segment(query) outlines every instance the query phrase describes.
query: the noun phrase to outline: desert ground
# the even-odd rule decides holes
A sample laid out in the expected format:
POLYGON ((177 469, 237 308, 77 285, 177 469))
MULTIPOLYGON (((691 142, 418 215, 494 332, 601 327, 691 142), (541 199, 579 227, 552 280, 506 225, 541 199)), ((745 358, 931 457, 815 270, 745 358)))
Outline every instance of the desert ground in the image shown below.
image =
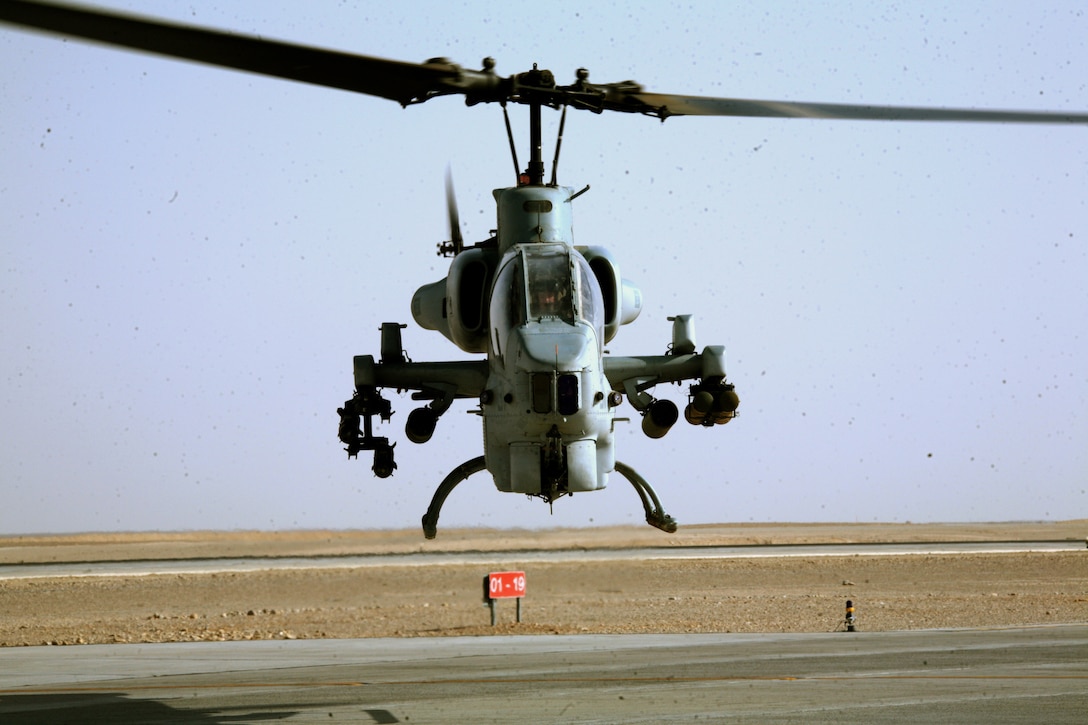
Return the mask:
POLYGON ((974 524, 768 524, 687 526, 670 535, 643 526, 556 530, 440 530, 437 540, 425 541, 419 531, 183 532, 0 537, 0 564, 8 574, 0 579, 0 646, 256 639, 481 636, 500 634, 736 632, 829 632, 843 629, 847 599, 854 603, 858 631, 972 627, 1000 627, 1088 622, 1088 520, 1059 522, 974 524), (451 563, 423 566, 408 563, 225 573, 22 577, 20 566, 79 561, 92 575, 99 562, 140 561, 153 570, 156 561, 197 559, 374 556, 418 553, 488 552, 492 565, 451 563), (951 542, 1062 541, 1082 544, 1063 552, 775 557, 775 545, 811 543, 951 542), (610 561, 522 561, 525 552, 708 546, 766 546, 767 557, 610 561), (491 570, 524 569, 529 583, 518 624, 513 600, 499 602, 495 627, 482 597, 482 578, 491 570))

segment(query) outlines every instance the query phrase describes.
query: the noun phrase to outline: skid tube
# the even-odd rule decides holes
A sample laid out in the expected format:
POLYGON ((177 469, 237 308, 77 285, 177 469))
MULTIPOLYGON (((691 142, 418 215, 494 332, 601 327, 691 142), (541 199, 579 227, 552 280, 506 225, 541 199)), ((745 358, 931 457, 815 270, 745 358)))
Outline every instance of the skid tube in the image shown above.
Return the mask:
POLYGON ((628 465, 615 461, 615 470, 627 479, 637 491, 642 501, 646 515, 646 522, 652 526, 668 533, 674 533, 678 527, 677 521, 671 516, 665 513, 655 492, 648 482, 628 465))
POLYGON ((422 526, 426 540, 435 539, 437 532, 437 526, 440 510, 445 500, 457 485, 475 473, 482 471, 486 469, 485 457, 481 455, 462 464, 449 473, 438 487, 426 512, 422 518, 422 526))
MULTIPOLYGON (((456 486, 474 474, 486 469, 485 456, 478 456, 462 464, 449 473, 436 490, 429 507, 422 518, 422 526, 425 538, 429 540, 436 538, 439 514, 444 501, 456 486)), ((646 520, 648 524, 668 533, 674 533, 678 527, 676 520, 664 512, 656 493, 647 481, 631 467, 616 460, 614 470, 630 482, 640 496, 646 515, 646 520)))

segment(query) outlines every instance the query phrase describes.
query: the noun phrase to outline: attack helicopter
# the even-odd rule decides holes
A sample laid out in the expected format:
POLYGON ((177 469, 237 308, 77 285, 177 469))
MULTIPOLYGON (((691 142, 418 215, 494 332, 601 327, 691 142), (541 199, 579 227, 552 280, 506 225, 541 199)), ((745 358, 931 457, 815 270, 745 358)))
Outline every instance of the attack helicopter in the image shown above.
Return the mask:
POLYGON ((354 358, 354 395, 339 408, 339 438, 352 458, 364 451, 373 454, 373 472, 384 479, 395 472, 394 442, 375 434, 375 422, 389 423, 394 412, 382 389, 408 390, 421 405, 408 413, 404 432, 411 443, 423 444, 431 438, 441 417, 459 400, 475 401, 483 423, 484 453, 459 465, 440 484, 422 521, 425 536, 434 538, 441 506, 456 485, 477 472, 489 471, 499 491, 526 494, 551 504, 566 495, 603 489, 614 471, 629 481, 640 496, 649 524, 668 532, 677 529, 650 484, 616 457, 614 431, 625 399, 641 417, 643 431, 652 438, 662 438, 681 417, 678 405, 653 395, 659 384, 688 383, 684 420, 708 428, 730 422, 739 412, 739 396, 726 374, 725 348, 719 345, 697 348, 692 315, 674 314, 671 340, 665 354, 629 357, 607 355, 604 346, 639 315, 643 302, 637 286, 621 277, 619 263, 608 249, 574 244, 572 209, 584 190, 559 185, 556 170, 567 109, 635 113, 661 120, 688 115, 869 120, 1086 124, 1087 114, 829 104, 700 97, 648 92, 635 82, 590 83, 588 71, 578 70, 571 85, 560 85, 550 71, 537 68, 503 78, 490 58, 474 71, 443 58, 411 63, 336 52, 101 11, 37 2, 1 1, 0 21, 204 63, 380 97, 408 107, 449 95, 463 96, 467 105, 498 104, 504 112, 515 175, 514 186, 496 189, 497 225, 488 238, 466 246, 450 181, 446 186, 451 238, 439 245, 439 254, 451 259, 448 275, 417 290, 411 301, 412 316, 419 326, 440 333, 463 351, 482 359, 452 362, 410 362, 401 342, 402 322, 383 323, 378 357, 363 354, 354 358), (522 168, 506 110, 511 102, 529 107, 529 162, 522 168), (550 179, 545 180, 541 118, 545 110, 562 112, 550 179))

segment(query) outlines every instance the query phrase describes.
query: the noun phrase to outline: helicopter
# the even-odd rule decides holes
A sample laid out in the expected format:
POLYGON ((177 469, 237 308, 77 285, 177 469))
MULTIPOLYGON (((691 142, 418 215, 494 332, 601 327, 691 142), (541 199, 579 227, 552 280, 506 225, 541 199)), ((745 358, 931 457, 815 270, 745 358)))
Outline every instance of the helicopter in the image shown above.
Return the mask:
POLYGON ((864 106, 695 97, 645 92, 636 82, 592 84, 587 72, 578 72, 572 85, 558 85, 550 71, 535 69, 501 78, 490 60, 474 71, 438 57, 418 64, 337 53, 42 3, 0 2, 0 16, 7 21, 124 46, 386 98, 407 107, 448 95, 462 95, 468 104, 527 104, 530 112, 530 162, 523 170, 515 157, 516 185, 495 191, 499 219, 491 238, 465 246, 450 184, 447 190, 451 235, 438 251, 452 260, 447 276, 418 290, 412 299, 412 315, 419 326, 440 332, 462 351, 487 357, 473 362, 419 363, 408 361, 400 340, 401 322, 382 325, 380 355, 355 357, 355 395, 340 408, 339 436, 350 456, 372 451, 374 474, 386 478, 395 471, 394 444, 373 434, 374 418, 388 422, 392 406, 379 392, 384 388, 414 391, 413 398, 427 404, 409 413, 405 433, 414 444, 429 441, 441 416, 458 400, 477 400, 484 425, 485 453, 460 465, 441 483, 424 518, 424 534, 433 537, 443 500, 461 480, 486 469, 499 490, 526 494, 551 503, 566 495, 603 488, 611 471, 626 477, 640 494, 650 523, 667 531, 676 529, 647 482, 615 458, 613 433, 619 407, 625 398, 640 415, 646 435, 661 438, 680 417, 676 404, 652 397, 655 385, 691 381, 684 416, 688 423, 708 427, 730 421, 740 406, 734 386, 726 379, 724 347, 711 345, 698 352, 691 315, 674 315, 672 340, 665 355, 620 358, 606 355, 604 345, 637 316, 643 303, 637 287, 623 279, 613 256, 606 249, 574 245, 571 209, 582 192, 557 184, 558 140, 551 179, 545 182, 540 118, 544 108, 635 113, 663 120, 686 115, 843 118, 881 120, 1086 123, 1085 115, 864 106))

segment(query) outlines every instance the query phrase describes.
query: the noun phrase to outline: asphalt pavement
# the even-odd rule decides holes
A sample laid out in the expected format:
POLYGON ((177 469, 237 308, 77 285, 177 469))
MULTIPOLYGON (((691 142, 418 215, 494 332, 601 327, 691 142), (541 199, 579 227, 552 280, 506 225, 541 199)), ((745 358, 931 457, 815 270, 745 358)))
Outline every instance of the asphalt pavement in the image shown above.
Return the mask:
POLYGON ((516 636, 408 639, 277 641, 8 648, 0 651, 0 721, 6 725, 34 723, 188 723, 331 722, 376 723, 524 723, 799 722, 815 723, 986 722, 1083 723, 1088 709, 1088 624, 1008 629, 786 634, 516 636))

